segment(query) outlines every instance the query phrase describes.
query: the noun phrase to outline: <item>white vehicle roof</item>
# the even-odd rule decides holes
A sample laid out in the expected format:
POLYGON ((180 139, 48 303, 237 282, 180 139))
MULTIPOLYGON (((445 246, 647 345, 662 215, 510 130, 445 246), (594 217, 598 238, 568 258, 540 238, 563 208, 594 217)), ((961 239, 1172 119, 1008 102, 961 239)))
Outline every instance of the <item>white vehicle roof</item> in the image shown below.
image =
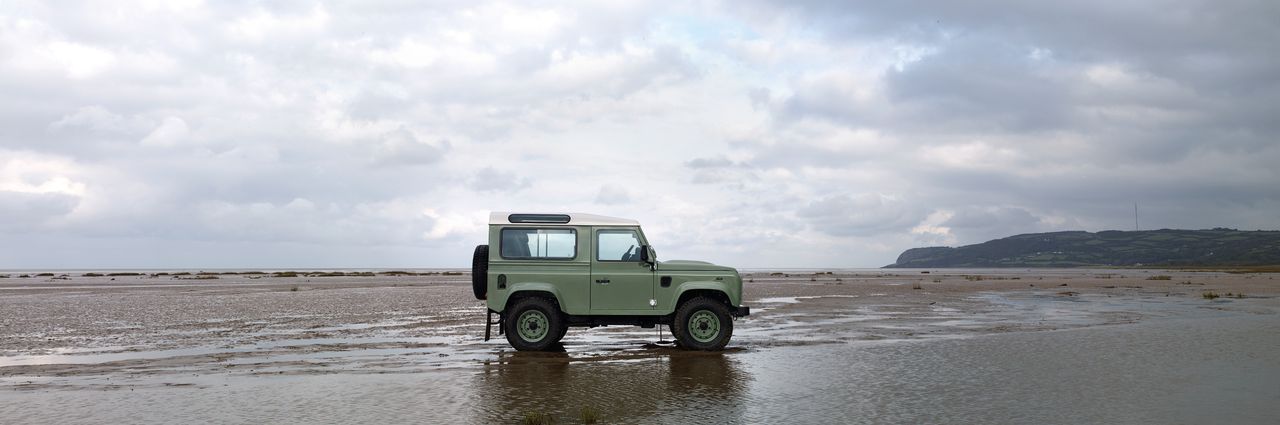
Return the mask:
POLYGON ((577 213, 526 213, 504 212, 491 212, 489 221, 489 225, 525 224, 543 226, 640 226, 637 220, 613 217, 591 214, 577 213), (549 218, 546 220, 530 220, 542 217, 549 218), (564 216, 568 218, 567 222, 563 221, 564 216), (512 221, 514 215, 516 221, 512 221))

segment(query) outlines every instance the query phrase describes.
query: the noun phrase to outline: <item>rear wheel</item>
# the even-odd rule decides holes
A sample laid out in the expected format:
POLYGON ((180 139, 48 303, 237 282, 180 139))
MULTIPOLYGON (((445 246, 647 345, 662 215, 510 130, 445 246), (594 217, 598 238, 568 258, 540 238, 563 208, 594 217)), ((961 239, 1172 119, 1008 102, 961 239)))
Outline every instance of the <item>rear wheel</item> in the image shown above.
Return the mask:
POLYGON ((564 320, 555 305, 546 299, 537 297, 530 297, 518 300, 513 304, 504 321, 506 338, 513 347, 521 351, 545 351, 556 345, 566 332, 564 320))
POLYGON ((719 350, 726 346, 732 335, 733 324, 728 307, 719 301, 705 297, 695 297, 678 306, 672 326, 672 332, 681 348, 694 350, 711 351, 719 350))

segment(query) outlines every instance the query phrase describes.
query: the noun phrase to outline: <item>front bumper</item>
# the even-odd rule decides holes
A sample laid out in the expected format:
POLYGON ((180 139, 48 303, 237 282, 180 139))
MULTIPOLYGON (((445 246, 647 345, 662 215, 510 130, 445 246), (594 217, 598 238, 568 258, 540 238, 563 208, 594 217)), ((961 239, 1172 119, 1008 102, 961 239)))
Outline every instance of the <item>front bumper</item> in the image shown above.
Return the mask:
POLYGON ((731 313, 732 317, 744 317, 750 315, 750 307, 746 306, 739 306, 734 309, 731 313))

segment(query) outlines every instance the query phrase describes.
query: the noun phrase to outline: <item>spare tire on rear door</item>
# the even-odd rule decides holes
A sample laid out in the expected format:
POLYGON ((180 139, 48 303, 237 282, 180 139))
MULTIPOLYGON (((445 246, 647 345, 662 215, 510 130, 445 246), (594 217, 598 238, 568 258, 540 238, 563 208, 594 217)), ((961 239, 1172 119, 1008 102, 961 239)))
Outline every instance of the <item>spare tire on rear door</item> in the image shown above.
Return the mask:
POLYGON ((482 300, 486 299, 487 293, 488 245, 480 245, 475 248, 473 256, 472 271, 472 275, 473 291, 476 298, 482 300))

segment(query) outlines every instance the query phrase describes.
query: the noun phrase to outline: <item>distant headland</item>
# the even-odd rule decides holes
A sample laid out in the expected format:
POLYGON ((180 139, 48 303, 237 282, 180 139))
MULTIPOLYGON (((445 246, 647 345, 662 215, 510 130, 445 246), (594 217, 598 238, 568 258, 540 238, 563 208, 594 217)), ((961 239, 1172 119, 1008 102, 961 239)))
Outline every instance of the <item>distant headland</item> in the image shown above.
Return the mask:
POLYGON ((907 249, 887 268, 979 268, 1002 267, 1251 267, 1280 265, 1280 231, 1245 231, 1223 228, 1205 230, 1102 231, 1098 232, 1075 231, 1023 234, 960 247, 932 247, 907 249))

